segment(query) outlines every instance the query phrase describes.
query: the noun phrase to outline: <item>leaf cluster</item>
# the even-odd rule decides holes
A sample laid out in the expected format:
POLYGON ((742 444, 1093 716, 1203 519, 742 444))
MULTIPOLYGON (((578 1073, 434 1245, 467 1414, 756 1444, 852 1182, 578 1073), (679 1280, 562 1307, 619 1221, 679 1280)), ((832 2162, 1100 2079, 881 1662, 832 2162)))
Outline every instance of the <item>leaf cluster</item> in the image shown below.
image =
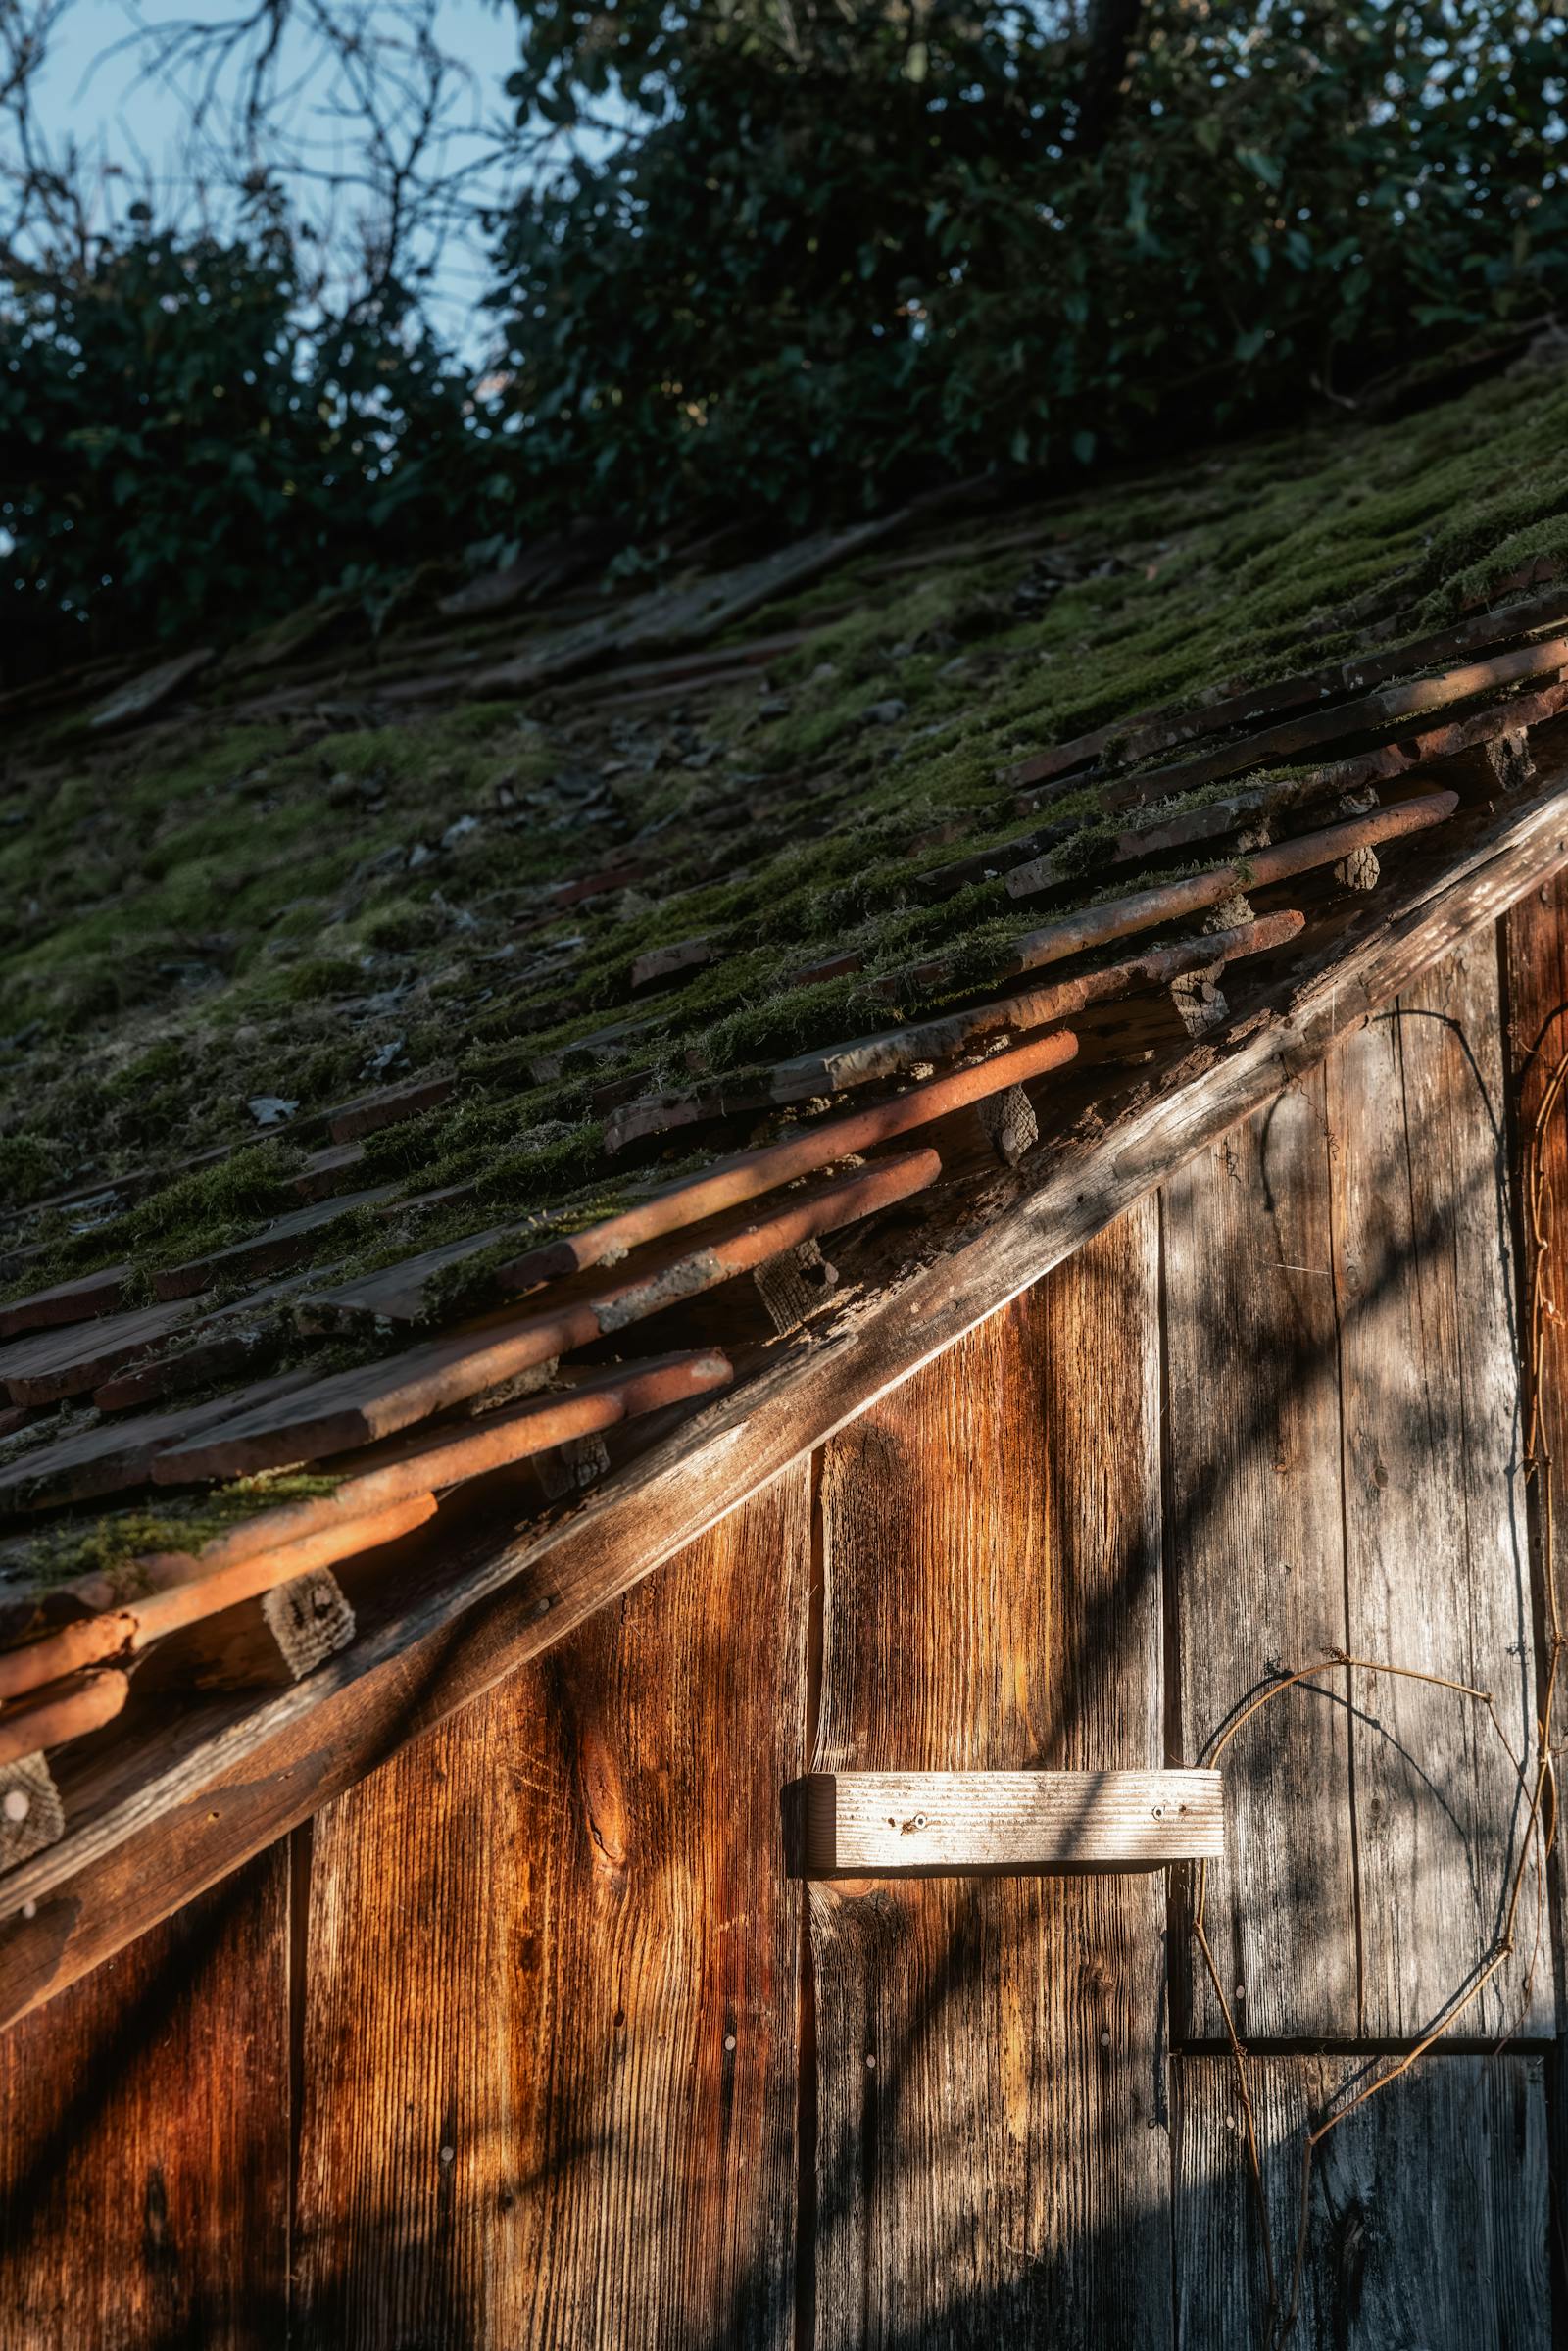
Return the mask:
POLYGON ((489 457, 468 428, 468 387, 395 288, 343 318, 320 318, 300 285, 287 229, 272 221, 231 239, 177 237, 143 224, 79 265, 16 266, 0 283, 0 527, 8 539, 6 666, 29 667, 28 650, 88 652, 157 632, 235 634, 339 581, 408 564, 419 543, 443 538, 464 499, 480 508, 489 457))
POLYGON ((518 106, 565 121, 612 103, 638 110, 621 136, 579 149, 511 219, 498 255, 511 362, 507 405, 529 456, 615 508, 658 520, 697 503, 762 506, 796 522, 1009 462, 1048 469, 1212 435, 1245 419, 1354 394, 1387 367, 1549 312, 1568 272, 1568 200, 1561 181, 1562 21, 1524 0, 1300 0, 1291 6, 1149 0, 1109 122, 1085 122, 1095 54, 1070 24, 990 1, 799 9, 789 0, 723 6, 560 0, 528 11, 518 106))

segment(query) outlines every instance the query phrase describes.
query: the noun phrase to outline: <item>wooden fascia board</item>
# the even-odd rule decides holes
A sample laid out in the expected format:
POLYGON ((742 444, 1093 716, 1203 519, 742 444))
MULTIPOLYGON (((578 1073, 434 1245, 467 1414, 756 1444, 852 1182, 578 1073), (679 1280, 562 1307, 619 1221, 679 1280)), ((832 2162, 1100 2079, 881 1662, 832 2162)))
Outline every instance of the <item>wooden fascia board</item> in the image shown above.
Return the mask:
POLYGON ((1568 863, 1568 755, 1558 754, 1528 806, 1495 808, 1466 849, 1315 974, 1303 980, 1272 1019, 1170 1097, 1157 1098, 1081 1152, 1049 1162, 1032 1189, 1026 1169, 1010 1179, 1011 1202, 947 1256, 892 1286, 835 1332, 784 1347, 750 1383, 682 1425, 568 1515, 509 1544, 482 1528, 456 1537, 440 1589, 416 1591, 382 1623, 274 1700, 190 1727, 162 1765, 144 1755, 134 1784, 105 1800, 58 1842, 9 1873, 0 1888, 0 2025, 27 2012, 252 1856, 394 1752, 581 1624, 1068 1256, 1224 1130, 1264 1103, 1464 937, 1568 863))

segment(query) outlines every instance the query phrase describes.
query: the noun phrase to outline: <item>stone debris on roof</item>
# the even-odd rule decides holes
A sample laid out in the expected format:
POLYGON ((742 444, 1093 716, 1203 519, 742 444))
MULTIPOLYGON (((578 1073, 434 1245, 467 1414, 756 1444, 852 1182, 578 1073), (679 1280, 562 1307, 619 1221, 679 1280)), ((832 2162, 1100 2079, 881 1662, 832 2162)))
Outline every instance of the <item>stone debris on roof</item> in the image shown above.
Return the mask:
POLYGON ((1568 399, 1537 381, 1379 441, 1360 427, 1271 445, 1018 515, 896 514, 614 599, 556 596, 605 560, 584 535, 460 591, 355 664, 344 604, 224 658, 183 657, 117 691, 114 725, 34 718, 39 913, 0 965, 38 1030, 14 1164, 53 1163, 7 1211, 13 1295, 0 1309, 0 1641, 39 1640, 39 1608, 106 1622, 78 1639, 79 1672, 218 1606, 241 1565, 428 1501, 497 1468, 700 1403, 732 1375, 714 1333, 741 1330, 736 1368, 854 1301, 821 1239, 898 1231, 971 1173, 966 1151, 1026 1176, 1081 1122, 1224 1050, 1407 871, 1432 870, 1499 796, 1530 794, 1533 743, 1568 707, 1568 399), (106 777, 148 832, 148 866, 127 881, 113 862, 120 823, 70 831, 106 777), (107 1619, 163 1576, 183 1595, 125 1635, 107 1619), (263 703, 236 702, 234 682, 262 661, 292 672, 263 703), (94 970, 100 901, 117 909, 113 971, 94 970), (175 718, 137 737, 132 722, 189 684, 175 718), (299 1106, 261 1132, 246 1105, 268 1098, 299 1106), (172 859, 187 897, 159 896, 172 859))

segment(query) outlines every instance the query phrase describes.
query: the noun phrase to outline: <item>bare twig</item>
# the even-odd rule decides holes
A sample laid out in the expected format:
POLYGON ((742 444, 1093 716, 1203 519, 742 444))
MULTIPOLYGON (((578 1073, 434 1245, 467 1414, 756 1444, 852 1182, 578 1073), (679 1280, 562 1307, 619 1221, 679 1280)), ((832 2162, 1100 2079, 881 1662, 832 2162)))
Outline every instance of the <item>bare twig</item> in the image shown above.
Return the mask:
POLYGON ((1549 1284, 1553 1245, 1544 1147, 1547 1130, 1568 1089, 1568 1050, 1550 1069, 1522 1152, 1521 1186, 1528 1260, 1526 1276, 1526 1426, 1523 1460, 1526 1482, 1534 1487, 1545 1615, 1546 1656, 1532 1756, 1516 1755, 1489 1690, 1431 1671, 1336 1650, 1318 1664, 1279 1672, 1268 1687, 1238 1709, 1204 1747, 1203 1758, 1213 1764, 1242 1731, 1278 1697, 1331 1674, 1370 1673, 1422 1682, 1484 1713, 1509 1760, 1526 1803, 1526 1819, 1508 1878, 1499 1929, 1463 1986, 1457 1987, 1420 2038, 1308 2129, 1303 2141, 1297 2236, 1287 2294, 1282 2296, 1268 2211, 1249 2060, 1206 1931, 1208 1863, 1199 1863, 1190 1931, 1220 2011, 1243 2112, 1247 2162, 1260 2234, 1266 2303, 1266 2343, 1272 2351, 1289 2337, 1298 2315, 1310 2218, 1311 2185, 1317 2150, 1345 2120, 1405 2074, 1452 2029, 1515 1953, 1524 1886, 1533 1856, 1537 1861, 1536 1945, 1525 1984, 1532 1983, 1542 1933, 1544 1865, 1556 1834, 1556 1757, 1561 1745, 1552 1733, 1566 1639, 1555 1563, 1553 1466, 1543 1410, 1543 1370, 1547 1323, 1561 1320, 1549 1284))

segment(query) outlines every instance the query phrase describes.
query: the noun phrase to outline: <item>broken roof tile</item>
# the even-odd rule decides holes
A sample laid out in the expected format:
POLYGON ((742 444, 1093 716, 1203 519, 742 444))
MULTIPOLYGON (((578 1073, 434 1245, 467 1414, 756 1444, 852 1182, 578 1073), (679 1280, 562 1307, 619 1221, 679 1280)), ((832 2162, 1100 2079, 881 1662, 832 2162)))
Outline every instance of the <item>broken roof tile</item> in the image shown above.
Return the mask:
POLYGON ((562 683, 623 654, 647 654, 700 642, 733 624, 768 601, 799 590, 903 525, 906 516, 896 514, 840 530, 826 531, 740 566, 690 582, 656 588, 578 626, 537 637, 510 661, 485 669, 469 680, 466 691, 483 699, 524 694, 547 683, 562 683))
POLYGON ((130 725, 149 715, 185 684, 215 660, 214 648, 202 648, 177 656, 122 686, 88 715, 87 723, 93 730, 108 731, 130 725))

